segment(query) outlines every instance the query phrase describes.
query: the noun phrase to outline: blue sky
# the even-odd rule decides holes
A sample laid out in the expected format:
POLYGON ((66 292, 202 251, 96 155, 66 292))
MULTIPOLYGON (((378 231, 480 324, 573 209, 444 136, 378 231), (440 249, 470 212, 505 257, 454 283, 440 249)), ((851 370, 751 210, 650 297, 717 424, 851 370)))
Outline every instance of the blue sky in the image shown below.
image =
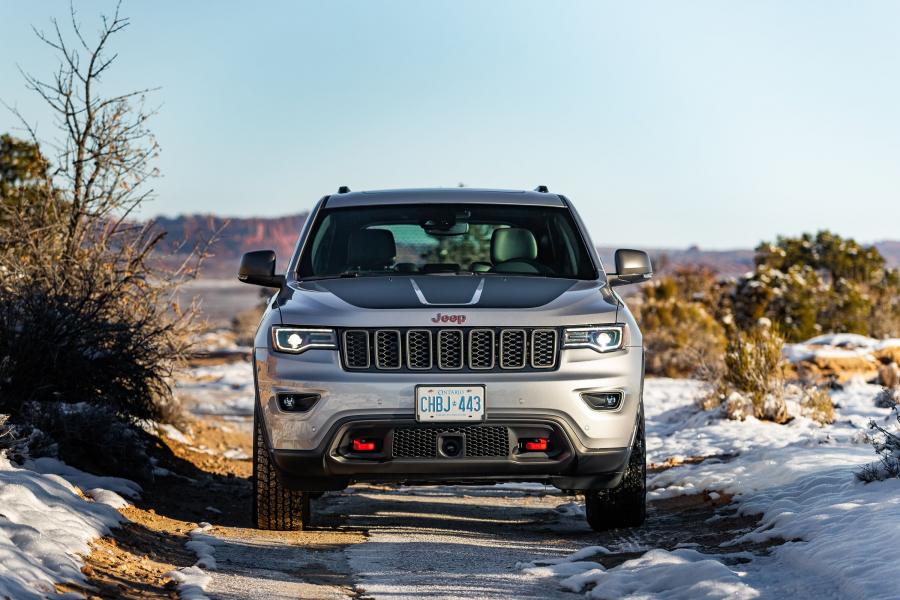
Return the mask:
MULTIPOLYGON (((825 228, 868 242, 900 236, 900 2, 458 2, 125 2, 122 8, 133 23, 115 42, 120 61, 103 85, 110 92, 160 85, 154 99, 163 106, 152 126, 162 146, 157 199, 144 210, 144 216, 193 212, 265 216, 299 212, 342 184, 358 189, 467 184, 482 187, 529 188, 543 183, 573 199, 599 245, 745 247, 778 235, 825 228)), ((55 56, 34 38, 29 25, 47 28, 51 16, 67 18, 68 2, 0 2, 0 98, 30 116, 48 137, 54 134, 49 116, 23 84, 15 65, 36 74, 50 74, 55 56)), ((99 14, 113 10, 110 1, 75 2, 83 25, 94 32, 99 14)), ((0 108, 0 132, 15 127, 14 118, 0 108)))

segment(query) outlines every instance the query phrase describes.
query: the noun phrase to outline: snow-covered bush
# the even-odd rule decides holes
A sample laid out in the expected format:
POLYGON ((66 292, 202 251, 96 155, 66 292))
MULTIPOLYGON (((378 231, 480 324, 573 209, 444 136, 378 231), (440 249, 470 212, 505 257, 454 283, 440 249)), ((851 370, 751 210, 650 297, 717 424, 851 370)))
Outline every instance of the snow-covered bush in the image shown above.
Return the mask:
POLYGON ((875 397, 875 405, 880 408, 892 408, 897 405, 900 405, 900 388, 882 388, 875 397))
MULTIPOLYGON (((858 479, 866 482, 881 481, 890 478, 900 478, 900 426, 895 426, 894 431, 890 431, 871 420, 869 426, 873 433, 870 438, 875 451, 880 456, 879 460, 863 467, 857 474, 858 479)), ((900 425, 900 407, 894 406, 892 414, 900 425)))
POLYGON ((814 234, 804 234, 797 238, 781 237, 774 243, 763 243, 756 249, 755 270, 739 280, 728 300, 737 325, 743 329, 751 326, 762 316, 776 322, 787 341, 798 342, 828 331, 858 333, 875 337, 900 336, 900 273, 895 269, 888 268, 884 259, 876 248, 862 246, 851 239, 844 239, 825 230, 814 234))

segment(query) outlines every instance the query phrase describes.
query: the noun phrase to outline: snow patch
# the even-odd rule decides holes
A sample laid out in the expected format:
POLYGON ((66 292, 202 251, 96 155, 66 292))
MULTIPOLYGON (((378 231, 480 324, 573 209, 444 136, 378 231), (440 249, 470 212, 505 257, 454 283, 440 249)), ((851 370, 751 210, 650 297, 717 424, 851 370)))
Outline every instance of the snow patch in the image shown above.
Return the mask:
MULTIPOLYGON (((644 599, 657 598, 671 600, 693 600, 698 598, 719 599, 751 599, 760 597, 760 593, 742 580, 744 574, 732 570, 716 559, 684 547, 670 552, 662 549, 650 550, 640 557, 623 563, 608 570, 596 562, 573 560, 550 565, 525 567, 524 572, 537 577, 566 577, 559 582, 563 588, 575 593, 587 590, 586 597, 601 599, 638 598, 644 599)), ((567 558, 594 555, 593 548, 585 548, 567 558)))
MULTIPOLYGON (((0 454, 0 597, 30 600, 55 595, 54 584, 67 582, 86 585, 79 556, 90 553, 89 542, 108 533, 122 522, 124 518, 111 506, 124 499, 110 491, 94 488, 88 491, 99 501, 92 502, 81 497, 76 488, 59 473, 82 479, 93 477, 59 463, 46 474, 13 465, 4 455, 0 454), (107 497, 107 493, 118 499, 107 497)), ((119 490, 134 490, 133 486, 125 486, 119 479, 119 490)), ((50 464, 44 461, 43 466, 50 468, 50 464)))
POLYGON ((189 532, 190 541, 186 542, 185 547, 195 553, 198 559, 195 565, 167 573, 166 576, 175 581, 178 585, 179 596, 184 600, 208 600, 205 591, 212 579, 204 570, 216 570, 215 546, 222 543, 219 539, 207 533, 214 527, 208 522, 200 522, 198 527, 189 532))
MULTIPOLYGON (((130 499, 137 499, 142 491, 141 486, 135 482, 127 479, 115 477, 93 475, 72 467, 57 459, 49 457, 40 457, 26 462, 25 468, 46 475, 58 475, 83 490, 87 490, 86 495, 93 490, 101 489, 108 492, 112 492, 130 499)), ((112 499, 109 494, 103 494, 105 498, 112 499)))

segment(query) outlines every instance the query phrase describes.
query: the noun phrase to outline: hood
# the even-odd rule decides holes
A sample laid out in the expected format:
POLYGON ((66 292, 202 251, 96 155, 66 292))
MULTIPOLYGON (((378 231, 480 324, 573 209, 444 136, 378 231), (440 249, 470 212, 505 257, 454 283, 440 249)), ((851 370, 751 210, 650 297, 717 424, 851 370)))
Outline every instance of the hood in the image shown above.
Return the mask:
POLYGON ((435 314, 464 315, 465 324, 471 326, 497 326, 524 325, 530 322, 552 324, 613 322, 620 306, 614 294, 602 283, 594 281, 515 276, 393 276, 349 278, 290 283, 277 297, 283 323, 316 325, 361 326, 418 326, 427 325, 435 314), (379 311, 376 315, 366 309, 379 311))
POLYGON ((352 306, 371 309, 443 307, 502 308, 532 308, 544 305, 554 300, 575 284, 576 280, 524 277, 425 276, 421 277, 381 277, 326 280, 304 284, 304 288, 328 291, 352 306))

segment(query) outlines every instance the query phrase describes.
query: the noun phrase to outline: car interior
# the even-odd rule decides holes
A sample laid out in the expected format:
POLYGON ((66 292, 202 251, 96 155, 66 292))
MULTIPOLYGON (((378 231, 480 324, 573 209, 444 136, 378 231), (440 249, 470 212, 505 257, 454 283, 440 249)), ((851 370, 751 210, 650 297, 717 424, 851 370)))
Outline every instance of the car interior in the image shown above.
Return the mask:
POLYGON ((311 271, 313 276, 351 276, 399 273, 416 274, 500 274, 592 278, 593 266, 568 212, 560 209, 524 207, 399 207, 389 206, 351 212, 336 210, 323 217, 314 233, 311 251, 301 262, 300 270, 311 271))

